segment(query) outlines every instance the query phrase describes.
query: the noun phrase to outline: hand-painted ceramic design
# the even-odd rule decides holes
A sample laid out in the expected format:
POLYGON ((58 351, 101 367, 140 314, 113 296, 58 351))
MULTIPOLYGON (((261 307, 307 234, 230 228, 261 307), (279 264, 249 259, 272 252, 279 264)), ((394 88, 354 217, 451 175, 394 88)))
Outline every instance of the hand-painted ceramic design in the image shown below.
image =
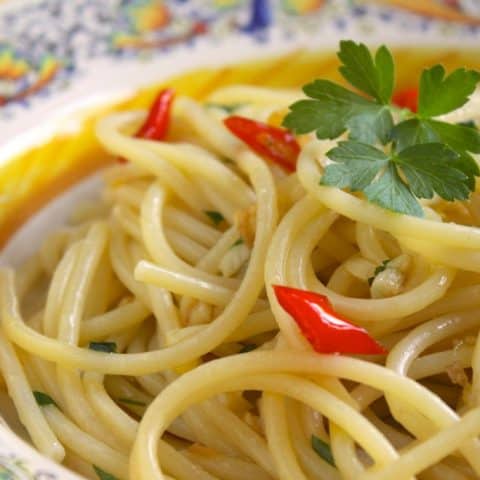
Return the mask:
POLYGON ((13 434, 2 425, 0 428, 0 480, 78 480, 81 478, 76 475, 72 474, 62 467, 57 466, 53 464, 47 459, 43 458, 20 440, 13 437, 13 434))
POLYGON ((73 78, 81 74, 86 63, 94 58, 126 59, 136 57, 145 61, 154 57, 170 55, 180 46, 193 46, 199 37, 208 37, 212 43, 222 42, 229 34, 248 35, 255 41, 265 43, 277 28, 290 38, 304 30, 311 33, 327 21, 337 30, 337 38, 344 32, 357 28, 367 31, 381 30, 386 25, 399 31, 414 32, 437 31, 451 36, 468 34, 479 39, 480 5, 477 0, 425 0, 421 2, 406 0, 172 0, 78 0, 74 2, 59 0, 43 0, 35 2, 27 2, 23 7, 9 8, 0 18, 0 106, 14 103, 28 105, 28 100, 36 94, 46 96, 59 89, 68 88, 73 78), (414 17, 407 14, 409 10, 422 16, 414 17), (433 22, 436 17, 443 22, 433 22), (310 20, 302 21, 308 16, 310 20))
POLYGON ((410 0, 380 0, 381 3, 388 3, 392 6, 406 9, 416 13, 425 15, 430 17, 474 25, 480 25, 480 3, 476 0, 425 0, 418 2, 413 2, 410 0))
POLYGON ((32 470, 25 459, 13 455, 8 456, 0 456, 0 480, 53 480, 57 480, 59 477, 54 473, 40 470, 36 471, 32 470))

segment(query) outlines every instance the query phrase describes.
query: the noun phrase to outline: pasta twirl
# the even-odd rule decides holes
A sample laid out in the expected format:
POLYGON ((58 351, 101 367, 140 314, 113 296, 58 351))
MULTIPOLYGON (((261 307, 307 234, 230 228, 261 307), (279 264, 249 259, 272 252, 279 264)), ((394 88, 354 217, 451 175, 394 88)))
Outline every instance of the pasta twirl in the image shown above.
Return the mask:
POLYGON ((461 223, 454 209, 444 209, 443 200, 423 204, 425 220, 388 212, 351 193, 318 184, 330 143, 305 134, 296 173, 287 173, 263 159, 227 131, 221 119, 227 114, 214 104, 234 105, 239 113, 262 121, 281 114, 298 93, 237 86, 216 90, 204 104, 180 96, 173 105, 174 138, 158 141, 129 136, 146 115, 142 112, 115 113, 99 121, 97 136, 107 151, 129 161, 107 169, 102 200, 73 214, 72 222, 46 240, 38 255, 17 271, 5 269, 0 274, 0 366, 5 388, 36 449, 94 480, 100 470, 122 480, 178 479, 183 480, 271 480, 414 479, 465 480, 480 477, 480 448, 478 306, 480 230, 474 199, 465 202, 461 223), (336 310, 367 330, 390 351, 385 357, 316 354, 296 324, 276 300, 272 285, 286 285, 327 295, 336 310))

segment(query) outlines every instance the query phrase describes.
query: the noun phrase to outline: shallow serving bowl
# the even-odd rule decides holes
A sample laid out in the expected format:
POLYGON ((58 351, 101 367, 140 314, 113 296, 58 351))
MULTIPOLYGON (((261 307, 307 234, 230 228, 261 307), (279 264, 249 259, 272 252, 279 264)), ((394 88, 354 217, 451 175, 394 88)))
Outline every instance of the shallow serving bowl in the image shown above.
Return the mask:
MULTIPOLYGON (((147 106, 160 85, 170 83, 179 93, 201 98, 219 86, 238 83, 280 87, 297 87, 318 76, 335 77, 337 65, 333 53, 340 38, 352 38, 374 44, 384 43, 393 48, 399 67, 399 86, 415 84, 422 66, 441 62, 448 68, 463 65, 480 69, 480 5, 476 0, 462 0, 454 7, 446 0, 415 2, 407 0, 164 0, 76 0, 0 1, 0 227, 1 263, 17 263, 38 246, 46 232, 64 219, 70 207, 78 198, 93 194, 98 183, 95 179, 73 186, 113 160, 102 151, 94 136, 95 120, 113 109, 142 108, 147 106), (49 207, 28 220, 49 202, 49 207)), ((48 480, 80 478, 44 458, 12 433, 8 427, 0 423, 0 478, 48 480)))

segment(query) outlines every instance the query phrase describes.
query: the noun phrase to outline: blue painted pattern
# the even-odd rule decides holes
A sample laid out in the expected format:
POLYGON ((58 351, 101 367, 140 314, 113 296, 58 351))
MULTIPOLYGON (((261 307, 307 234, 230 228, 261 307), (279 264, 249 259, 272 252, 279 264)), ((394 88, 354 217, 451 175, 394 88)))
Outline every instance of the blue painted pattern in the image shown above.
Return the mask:
MULTIPOLYGON (((267 42, 273 29, 288 39, 300 34, 314 35, 327 26, 336 30, 339 37, 345 32, 358 30, 364 34, 388 25, 389 30, 428 33, 432 28, 447 34, 470 36, 480 39, 479 27, 473 24, 438 22, 431 19, 377 4, 374 0, 114 0, 41 0, 11 9, 0 17, 0 110, 11 104, 28 106, 30 98, 44 96, 67 87, 75 76, 81 75, 84 67, 91 59, 100 58, 130 59, 139 57, 144 61, 174 52, 180 46, 194 47, 199 41, 215 43, 223 36, 236 34, 250 37, 253 42, 267 42)), ((458 13, 477 14, 471 9, 477 0, 464 0, 458 3, 458 13)))
POLYGON ((259 30, 263 30, 267 28, 271 25, 272 21, 272 8, 271 10, 270 0, 251 0, 251 9, 250 20, 248 24, 242 29, 246 32, 255 32, 259 30))

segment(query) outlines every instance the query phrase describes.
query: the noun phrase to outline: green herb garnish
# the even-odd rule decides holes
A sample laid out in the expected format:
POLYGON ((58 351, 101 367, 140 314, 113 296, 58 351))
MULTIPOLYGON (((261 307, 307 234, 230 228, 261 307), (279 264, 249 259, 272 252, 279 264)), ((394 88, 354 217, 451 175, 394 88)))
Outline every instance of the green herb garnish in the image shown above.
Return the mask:
POLYGON ((53 405, 57 407, 58 409, 58 406, 54 400, 47 394, 43 392, 39 391, 32 391, 33 395, 38 405, 41 406, 53 405))
POLYGON ((256 349, 257 347, 257 345, 252 343, 253 344, 245 344, 241 350, 240 349, 239 353, 247 353, 256 349))
POLYGON ((244 242, 242 238, 240 238, 232 244, 230 248, 233 248, 239 245, 242 245, 244 242))
POLYGON ((320 184, 363 192, 369 201, 392 211, 423 217, 423 211, 417 199, 430 198, 435 194, 448 201, 467 199, 475 187, 475 177, 480 175, 480 169, 470 153, 480 153, 480 133, 470 126, 446 123, 435 118, 465 105, 480 79, 480 71, 458 69, 446 77, 444 68, 440 65, 424 70, 420 80, 418 113, 403 112, 399 123, 395 124, 393 113, 399 110, 392 103, 394 84, 394 65, 392 55, 385 46, 379 47, 374 58, 365 45, 342 40, 338 54, 342 64, 339 71, 345 79, 363 95, 358 94, 328 80, 316 80, 302 89, 310 99, 293 103, 283 125, 299 134, 315 131, 319 139, 334 139, 348 131, 348 140, 341 142, 326 154, 332 162, 326 168, 320 184))
POLYGON ((139 406, 143 407, 146 406, 146 403, 138 400, 126 398, 117 398, 117 401, 124 404, 130 405, 139 406))
POLYGON ((117 346, 115 342, 90 342, 89 345, 89 349, 94 350, 99 352, 110 353, 116 353, 117 351, 117 346))
POLYGON ((324 460, 331 465, 335 467, 335 463, 330 446, 330 445, 325 442, 318 437, 312 434, 311 439, 311 445, 314 451, 324 460))
POLYGON ((316 132, 318 138, 336 138, 348 129, 351 139, 368 143, 373 143, 377 140, 384 144, 388 141, 393 122, 390 106, 394 85, 394 66, 393 59, 388 49, 384 45, 379 49, 374 60, 366 46, 362 44, 358 45, 351 41, 342 41, 338 55, 343 64, 340 68, 340 72, 349 83, 374 99, 368 99, 328 80, 316 80, 302 89, 311 100, 302 100, 293 104, 290 113, 284 120, 284 126, 298 133, 316 132))
POLYGON ((204 211, 204 213, 208 216, 215 226, 217 226, 221 224, 225 219, 223 215, 220 212, 216 211, 204 211))
POLYGON ((211 102, 208 102, 204 105, 208 108, 215 108, 221 110, 230 115, 240 108, 244 106, 244 104, 230 104, 230 105, 211 102))
POLYGON ((456 124, 459 125, 466 127, 472 128, 478 130, 478 128, 476 124, 473 120, 467 120, 469 121, 459 122, 456 124))
POLYGON ((374 275, 368 278, 368 282, 369 286, 371 286, 377 275, 382 272, 385 271, 388 265, 391 260, 389 259, 385 259, 380 265, 376 267, 374 271, 374 275))
POLYGON ((119 480, 115 476, 111 474, 106 472, 97 466, 95 465, 93 465, 93 470, 94 468, 95 472, 100 480, 119 480))

